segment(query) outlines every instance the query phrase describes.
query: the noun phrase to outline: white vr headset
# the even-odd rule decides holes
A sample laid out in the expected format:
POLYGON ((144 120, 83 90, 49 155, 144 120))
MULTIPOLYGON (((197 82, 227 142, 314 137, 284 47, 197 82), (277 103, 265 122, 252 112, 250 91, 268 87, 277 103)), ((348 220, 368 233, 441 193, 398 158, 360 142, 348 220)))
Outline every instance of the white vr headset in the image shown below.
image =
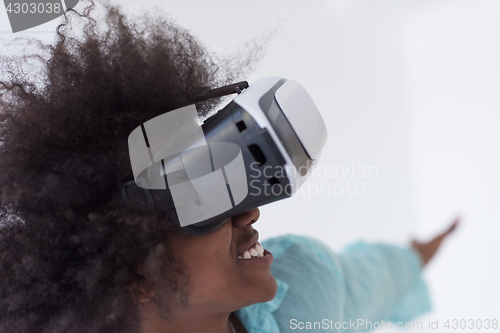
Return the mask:
POLYGON ((233 216, 268 203, 289 197, 295 194, 307 179, 319 158, 327 138, 326 126, 317 108, 308 93, 298 82, 278 77, 264 77, 249 86, 246 81, 216 89, 199 88, 197 94, 190 97, 193 103, 234 93, 239 93, 230 103, 200 124, 194 104, 165 113, 146 122, 132 131, 128 139, 130 156, 134 179, 124 184, 120 192, 128 205, 131 198, 145 200, 151 209, 167 211, 169 218, 179 225, 183 232, 196 235, 209 233, 217 229, 233 216))

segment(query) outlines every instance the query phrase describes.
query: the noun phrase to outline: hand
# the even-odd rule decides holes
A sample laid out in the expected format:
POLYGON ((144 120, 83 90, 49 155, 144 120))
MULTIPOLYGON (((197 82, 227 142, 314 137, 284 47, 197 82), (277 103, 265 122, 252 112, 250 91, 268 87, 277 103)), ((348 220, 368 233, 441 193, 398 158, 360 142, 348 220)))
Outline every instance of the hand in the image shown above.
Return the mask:
POLYGON ((428 242, 421 242, 414 240, 411 241, 411 246, 420 254, 423 261, 423 267, 430 261, 437 251, 441 244, 444 238, 450 234, 454 230, 458 224, 459 218, 457 217, 448 229, 428 242))

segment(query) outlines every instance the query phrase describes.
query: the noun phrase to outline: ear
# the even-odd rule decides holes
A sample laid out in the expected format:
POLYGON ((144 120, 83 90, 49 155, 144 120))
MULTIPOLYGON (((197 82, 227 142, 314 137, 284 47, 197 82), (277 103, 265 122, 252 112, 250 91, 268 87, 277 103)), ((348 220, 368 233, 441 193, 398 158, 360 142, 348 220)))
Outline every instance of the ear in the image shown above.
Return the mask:
POLYGON ((153 298, 155 294, 155 292, 151 285, 147 279, 147 278, 140 274, 136 274, 136 280, 128 285, 128 288, 132 298, 134 301, 142 303, 146 302, 153 298))

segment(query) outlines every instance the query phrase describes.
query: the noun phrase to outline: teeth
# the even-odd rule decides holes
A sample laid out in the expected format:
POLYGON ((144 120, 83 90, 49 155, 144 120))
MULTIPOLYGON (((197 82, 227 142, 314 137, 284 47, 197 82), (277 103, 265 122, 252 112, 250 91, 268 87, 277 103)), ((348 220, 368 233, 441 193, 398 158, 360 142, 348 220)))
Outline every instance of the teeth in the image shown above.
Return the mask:
POLYGON ((264 251, 263 247, 258 242, 254 245, 248 250, 244 252, 242 257, 240 256, 237 258, 242 259, 250 259, 253 257, 263 257, 264 251))
POLYGON ((250 248, 250 253, 252 256, 256 256, 260 253, 255 249, 255 245, 254 247, 250 248))
POLYGON ((260 243, 257 243, 257 250, 260 256, 263 256, 264 252, 264 250, 260 243))

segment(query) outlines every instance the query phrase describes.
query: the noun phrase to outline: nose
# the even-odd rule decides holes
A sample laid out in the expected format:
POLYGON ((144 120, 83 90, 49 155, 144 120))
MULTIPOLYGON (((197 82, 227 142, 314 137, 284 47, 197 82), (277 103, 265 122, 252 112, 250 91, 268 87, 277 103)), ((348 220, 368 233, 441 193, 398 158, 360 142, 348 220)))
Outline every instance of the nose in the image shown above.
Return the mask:
POLYGON ((238 228, 253 224, 254 223, 259 219, 260 215, 260 210, 257 208, 245 212, 232 217, 232 225, 238 228))

